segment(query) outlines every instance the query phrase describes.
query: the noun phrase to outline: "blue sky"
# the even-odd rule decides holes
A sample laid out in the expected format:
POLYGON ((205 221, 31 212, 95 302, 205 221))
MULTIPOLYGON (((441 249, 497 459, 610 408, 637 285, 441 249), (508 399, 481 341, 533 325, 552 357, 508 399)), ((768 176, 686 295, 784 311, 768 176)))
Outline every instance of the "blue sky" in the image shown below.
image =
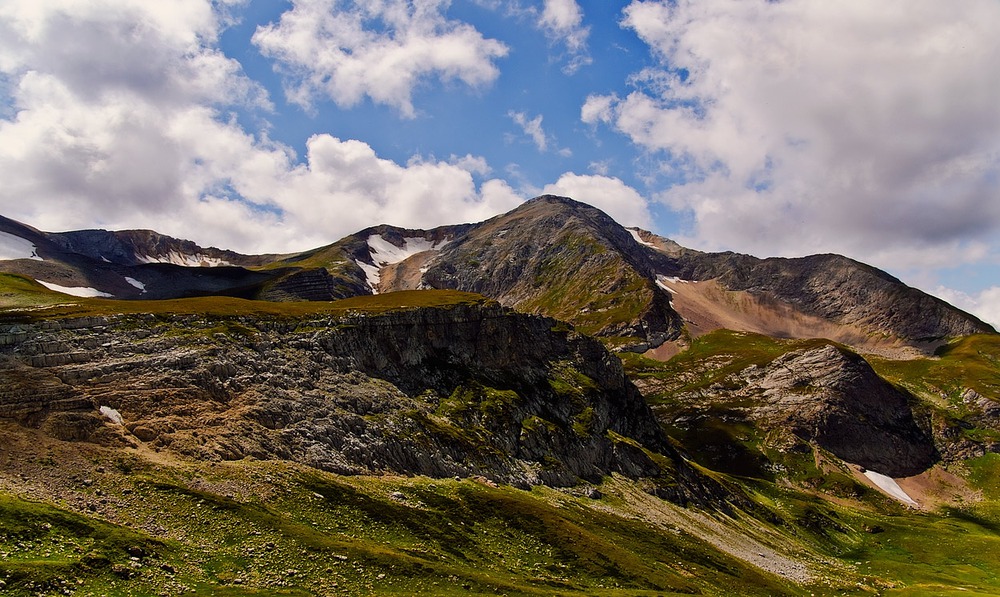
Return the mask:
POLYGON ((849 0, 833 3, 810 0, 676 0, 672 1, 480 0, 176 0, 166 3, 130 0, 1 0, 0 22, 0 213, 43 229, 144 228, 246 252, 300 250, 328 243, 366 226, 384 222, 413 227, 486 219, 544 191, 565 194, 600 207, 624 224, 642 226, 694 248, 786 256, 835 251, 874 265, 1000 324, 1000 84, 995 65, 1000 63, 1000 5, 994 0, 849 0))

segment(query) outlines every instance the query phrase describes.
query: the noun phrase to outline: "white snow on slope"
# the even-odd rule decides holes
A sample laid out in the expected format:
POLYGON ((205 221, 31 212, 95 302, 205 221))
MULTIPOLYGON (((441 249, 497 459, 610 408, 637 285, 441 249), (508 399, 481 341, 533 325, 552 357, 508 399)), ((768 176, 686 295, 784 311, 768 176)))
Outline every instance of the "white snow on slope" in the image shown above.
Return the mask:
POLYGON ((655 245, 642 239, 638 233, 638 229, 632 228, 626 228, 626 229, 638 243, 646 246, 655 247, 655 245))
POLYGON ((912 506, 917 507, 918 503, 908 496, 896 482, 895 480, 887 476, 867 469, 864 475, 887 494, 896 499, 912 506))
POLYGON ((155 257, 147 255, 145 256, 137 256, 137 260, 143 263, 165 263, 189 267, 210 267, 229 266, 233 264, 218 258, 212 258, 199 254, 184 254, 177 251, 172 251, 167 254, 155 257))
POLYGON ((126 282, 142 291, 142 294, 146 292, 144 283, 131 277, 125 277, 126 282))
POLYGON ((112 297, 113 295, 88 287, 66 287, 56 284, 38 280, 40 284, 53 291, 79 297, 104 297, 102 298, 112 297))
POLYGON ((451 241, 446 240, 438 243, 434 243, 424 238, 414 237, 404 238, 403 247, 398 247, 385 239, 381 235, 375 234, 366 239, 370 249, 370 253, 374 266, 360 261, 356 263, 365 271, 367 282, 372 291, 376 294, 381 275, 381 269, 385 266, 401 262, 416 254, 431 250, 439 250, 451 241))
POLYGON ((656 278, 656 283, 658 287, 672 294, 676 294, 676 291, 667 284, 676 284, 681 283, 686 284, 690 281, 681 279, 677 277, 668 277, 657 273, 656 278))
POLYGON ((0 231, 0 260, 29 259, 42 260, 36 253, 37 247, 32 243, 26 239, 12 234, 0 231))

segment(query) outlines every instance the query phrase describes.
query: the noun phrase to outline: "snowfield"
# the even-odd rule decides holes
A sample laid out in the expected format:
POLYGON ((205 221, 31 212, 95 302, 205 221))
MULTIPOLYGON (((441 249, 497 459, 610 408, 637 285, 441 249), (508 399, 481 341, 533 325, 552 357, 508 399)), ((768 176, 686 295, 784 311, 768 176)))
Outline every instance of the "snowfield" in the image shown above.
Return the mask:
POLYGON ((164 255, 156 257, 150 256, 137 256, 137 260, 143 263, 164 263, 190 267, 210 267, 231 266, 232 264, 224 260, 216 258, 210 258, 200 254, 183 254, 177 251, 172 251, 164 255))
POLYGON ((638 229, 626 228, 626 230, 630 233, 637 243, 647 246, 655 248, 655 245, 642 239, 638 233, 638 229))
POLYGON ((36 253, 37 247, 28 240, 12 234, 0 231, 0 260, 29 259, 42 260, 36 253))
POLYGON ((88 287, 67 287, 56 284, 38 280, 38 282, 47 288, 54 291, 78 297, 97 297, 106 298, 113 297, 113 295, 88 287))
POLYGON ((686 284, 690 281, 674 277, 669 277, 658 274, 656 276, 656 283, 658 287, 672 294, 676 294, 676 291, 667 284, 677 284, 679 283, 686 284))
POLYGON ((410 257, 419 253, 432 250, 439 250, 450 242, 449 240, 434 243, 424 238, 416 237, 404 238, 404 243, 401 248, 384 239, 380 234, 371 235, 367 240, 373 265, 360 261, 356 263, 366 273, 366 280, 373 293, 377 294, 377 290, 381 277, 381 269, 386 266, 401 262, 410 257))
POLYGON ((102 415, 112 422, 118 425, 123 425, 123 419, 119 411, 108 406, 100 406, 99 411, 101 415, 102 415))
POLYGON ((144 293, 146 292, 145 285, 144 283, 131 277, 125 277, 126 282, 140 290, 144 293))
POLYGON ((898 485, 894 479, 885 475, 869 470, 867 470, 864 475, 887 494, 896 499, 917 508, 920 505, 915 501, 898 485))

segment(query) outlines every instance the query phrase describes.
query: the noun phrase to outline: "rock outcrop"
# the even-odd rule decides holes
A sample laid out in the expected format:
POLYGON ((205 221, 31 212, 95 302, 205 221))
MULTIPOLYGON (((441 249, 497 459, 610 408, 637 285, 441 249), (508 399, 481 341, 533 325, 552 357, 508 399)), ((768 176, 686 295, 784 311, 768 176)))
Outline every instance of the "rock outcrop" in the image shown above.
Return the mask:
MULTIPOLYGON (((637 390, 624 375, 620 362, 594 340, 568 330, 551 319, 518 314, 493 303, 314 319, 156 315, 120 315, 81 321, 46 321, 3 326, 0 371, 0 416, 51 431, 61 439, 141 443, 202 459, 283 458, 342 473, 388 473, 483 477, 524 486, 537 483, 565 485, 618 473, 633 477, 660 478, 668 488, 677 478, 698 476, 673 452, 637 390), (122 427, 100 417, 102 405, 121 413, 122 427)), ((672 497, 686 500, 683 488, 675 488, 672 497)))
POLYGON ((786 354, 764 367, 754 367, 740 373, 747 386, 740 393, 759 397, 760 403, 753 407, 751 416, 761 426, 786 429, 802 439, 812 442, 846 461, 895 477, 914 475, 928 469, 937 459, 933 438, 917 425, 909 403, 910 397, 879 377, 861 356, 833 345, 825 345, 817 348, 798 350, 786 354))
POLYGON ((734 367, 729 354, 718 354, 707 358, 694 369, 679 371, 676 378, 641 381, 644 390, 657 397, 655 412, 663 425, 680 430, 680 436, 706 465, 736 474, 765 477, 775 467, 767 461, 782 453, 808 454, 810 447, 826 451, 847 462, 895 477, 914 475, 927 469, 940 458, 931 432, 912 410, 916 399, 882 379, 862 357, 841 346, 821 341, 810 341, 778 356, 747 366, 734 367), (712 370, 732 370, 728 375, 715 377, 712 370), (706 377, 715 380, 708 383, 698 381, 706 377))

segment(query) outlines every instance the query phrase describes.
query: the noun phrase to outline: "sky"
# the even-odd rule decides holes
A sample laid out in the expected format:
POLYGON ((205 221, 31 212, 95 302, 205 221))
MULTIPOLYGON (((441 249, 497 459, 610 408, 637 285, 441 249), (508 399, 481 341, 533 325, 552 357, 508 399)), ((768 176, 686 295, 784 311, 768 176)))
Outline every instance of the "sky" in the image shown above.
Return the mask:
POLYGON ((299 251, 329 243, 380 222, 418 228, 488 219, 544 192, 566 195, 601 208, 624 225, 639 226, 700 250, 730 250, 765 257, 835 252, 869 263, 1000 325, 1000 65, 1000 3, 995 0, 630 0, 369 0, 44 0, 0 0, 0 213, 43 230, 146 228, 209 245, 251 253, 299 251))

